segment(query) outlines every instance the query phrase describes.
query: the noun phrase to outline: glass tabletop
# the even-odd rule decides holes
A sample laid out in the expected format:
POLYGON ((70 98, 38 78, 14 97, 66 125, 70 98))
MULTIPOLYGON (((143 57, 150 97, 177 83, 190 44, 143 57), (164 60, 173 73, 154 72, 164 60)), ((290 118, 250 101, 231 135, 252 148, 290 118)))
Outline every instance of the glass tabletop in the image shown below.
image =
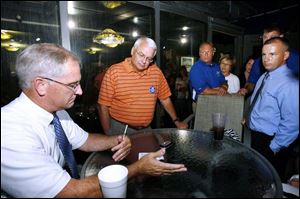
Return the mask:
MULTIPOLYGON (((271 164, 262 156, 259 153, 237 141, 225 136, 223 140, 218 141, 213 139, 213 134, 205 132, 192 130, 166 129, 156 129, 147 131, 141 131, 131 135, 132 148, 130 153, 125 160, 122 160, 119 164, 127 165, 138 160, 139 154, 144 153, 153 152, 159 149, 161 144, 166 141, 170 141, 171 145, 167 149, 162 161, 173 163, 183 163, 189 171, 165 176, 139 176, 128 181, 127 197, 172 197, 176 198, 189 197, 245 197, 262 198, 269 197, 273 198, 282 197, 282 187, 280 179, 277 173, 271 164)), ((92 153, 83 166, 81 174, 82 178, 97 174, 100 169, 108 165, 116 164, 112 158, 112 153, 109 151, 98 152, 92 153)))

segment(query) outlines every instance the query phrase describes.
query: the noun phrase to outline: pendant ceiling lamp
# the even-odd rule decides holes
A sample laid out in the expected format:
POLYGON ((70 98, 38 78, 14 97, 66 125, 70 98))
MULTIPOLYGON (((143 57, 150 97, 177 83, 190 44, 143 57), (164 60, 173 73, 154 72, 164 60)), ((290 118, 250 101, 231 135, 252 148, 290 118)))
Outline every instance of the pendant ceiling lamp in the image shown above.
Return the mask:
POLYGON ((124 37, 123 37, 119 34, 113 30, 111 29, 106 29, 104 30, 93 38, 93 42, 106 45, 107 46, 113 48, 124 42, 124 37))
POLYGON ((12 35, 6 31, 5 30, 1 30, 1 40, 11 39, 12 37, 12 35))
POLYGON ((104 50, 101 48, 96 47, 92 46, 93 47, 86 48, 82 50, 85 51, 90 54, 92 54, 92 55, 102 51, 104 50))
POLYGON ((12 38, 11 40, 5 41, 1 41, 1 48, 5 48, 8 51, 14 52, 19 50, 21 48, 25 48, 27 45, 23 43, 14 41, 12 38))
POLYGON ((126 3, 122 1, 101 1, 102 3, 106 8, 113 9, 122 5, 126 3))

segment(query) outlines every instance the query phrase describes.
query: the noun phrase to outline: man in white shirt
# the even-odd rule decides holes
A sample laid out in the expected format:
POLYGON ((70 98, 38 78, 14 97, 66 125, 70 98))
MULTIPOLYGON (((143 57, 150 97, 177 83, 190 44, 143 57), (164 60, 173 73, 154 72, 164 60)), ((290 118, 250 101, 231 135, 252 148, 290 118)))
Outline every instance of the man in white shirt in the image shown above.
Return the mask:
MULTIPOLYGON (((20 96, 7 105, 1 108, 1 189, 14 197, 101 197, 102 195, 99 183, 97 176, 91 176, 80 180, 72 178, 63 168, 65 160, 57 142, 52 122, 54 112, 58 116, 64 131, 73 149, 79 149, 86 152, 99 151, 110 149, 114 152, 112 157, 115 161, 119 161, 125 158, 130 151, 131 143, 129 137, 115 136, 109 136, 98 134, 87 133, 76 124, 73 121, 64 109, 72 107, 77 95, 82 95, 82 90, 80 84, 81 77, 80 70, 80 61, 75 55, 60 46, 53 44, 41 43, 43 44, 34 44, 28 47, 18 55, 16 63, 16 70, 22 92, 20 96)), ((146 156, 138 161, 128 166, 129 178, 136 176, 138 174, 159 175, 172 173, 186 171, 185 165, 179 164, 167 164, 156 160, 156 158, 164 154, 165 150, 160 150, 146 156)))

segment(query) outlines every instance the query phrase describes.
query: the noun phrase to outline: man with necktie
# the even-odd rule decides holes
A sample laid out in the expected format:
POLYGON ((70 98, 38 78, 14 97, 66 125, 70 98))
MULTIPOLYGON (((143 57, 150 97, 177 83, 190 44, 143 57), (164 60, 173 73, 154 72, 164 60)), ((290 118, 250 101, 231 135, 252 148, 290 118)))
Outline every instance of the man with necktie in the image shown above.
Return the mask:
MULTIPOLYGON (((261 57, 260 57, 256 59, 255 59, 251 69, 250 72, 248 79, 245 84, 243 88, 241 88, 238 92, 238 94, 246 96, 252 95, 252 93, 257 82, 259 78, 265 71, 261 57)), ((273 24, 268 26, 264 28, 262 38, 262 43, 266 43, 264 42, 274 37, 284 37, 283 31, 280 27, 273 24)), ((290 47, 289 52, 289 57, 286 61, 286 64, 288 68, 292 70, 294 74, 299 75, 299 55, 298 51, 290 47)))
MULTIPOLYGON (((32 44, 19 54, 16 61, 16 71, 22 92, 20 96, 7 105, 1 108, 1 189, 13 197, 47 198, 52 197, 102 197, 101 190, 97 176, 91 176, 84 179, 79 179, 76 162, 72 150, 77 149, 87 152, 109 150, 113 152, 112 158, 117 162, 125 158, 130 151, 131 145, 130 139, 126 136, 109 136, 97 133, 88 133, 78 126, 64 109, 72 107, 77 96, 83 94, 80 84, 81 77, 79 60, 74 54, 58 45, 45 43, 32 44), (66 162, 66 169, 70 169, 70 175, 64 168, 66 162)), ((128 166, 128 178, 134 177, 138 174, 159 175, 169 174, 187 170, 183 164, 169 164, 160 162, 155 158, 164 155, 165 150, 161 149, 155 153, 151 153, 138 161, 128 166)))
POLYGON ((282 181, 285 181, 285 174, 288 158, 292 147, 299 134, 299 80, 287 66, 286 61, 289 56, 289 46, 286 40, 280 37, 274 37, 265 42, 262 49, 262 61, 266 71, 259 79, 251 97, 249 116, 249 127, 251 130, 251 146, 269 160, 277 171, 282 181))

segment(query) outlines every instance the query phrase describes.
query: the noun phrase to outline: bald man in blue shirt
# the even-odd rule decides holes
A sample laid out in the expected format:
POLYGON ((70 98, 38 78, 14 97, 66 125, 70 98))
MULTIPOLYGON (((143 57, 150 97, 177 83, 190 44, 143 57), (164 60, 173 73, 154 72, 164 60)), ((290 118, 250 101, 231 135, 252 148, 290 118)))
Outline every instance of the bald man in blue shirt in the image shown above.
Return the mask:
POLYGON ((197 100, 197 94, 218 95, 225 95, 227 92, 228 86, 224 76, 221 71, 219 64, 212 63, 213 56, 215 52, 215 48, 214 48, 212 43, 208 42, 205 42, 200 45, 199 50, 199 55, 200 59, 192 66, 189 77, 189 82, 193 101, 197 100))

